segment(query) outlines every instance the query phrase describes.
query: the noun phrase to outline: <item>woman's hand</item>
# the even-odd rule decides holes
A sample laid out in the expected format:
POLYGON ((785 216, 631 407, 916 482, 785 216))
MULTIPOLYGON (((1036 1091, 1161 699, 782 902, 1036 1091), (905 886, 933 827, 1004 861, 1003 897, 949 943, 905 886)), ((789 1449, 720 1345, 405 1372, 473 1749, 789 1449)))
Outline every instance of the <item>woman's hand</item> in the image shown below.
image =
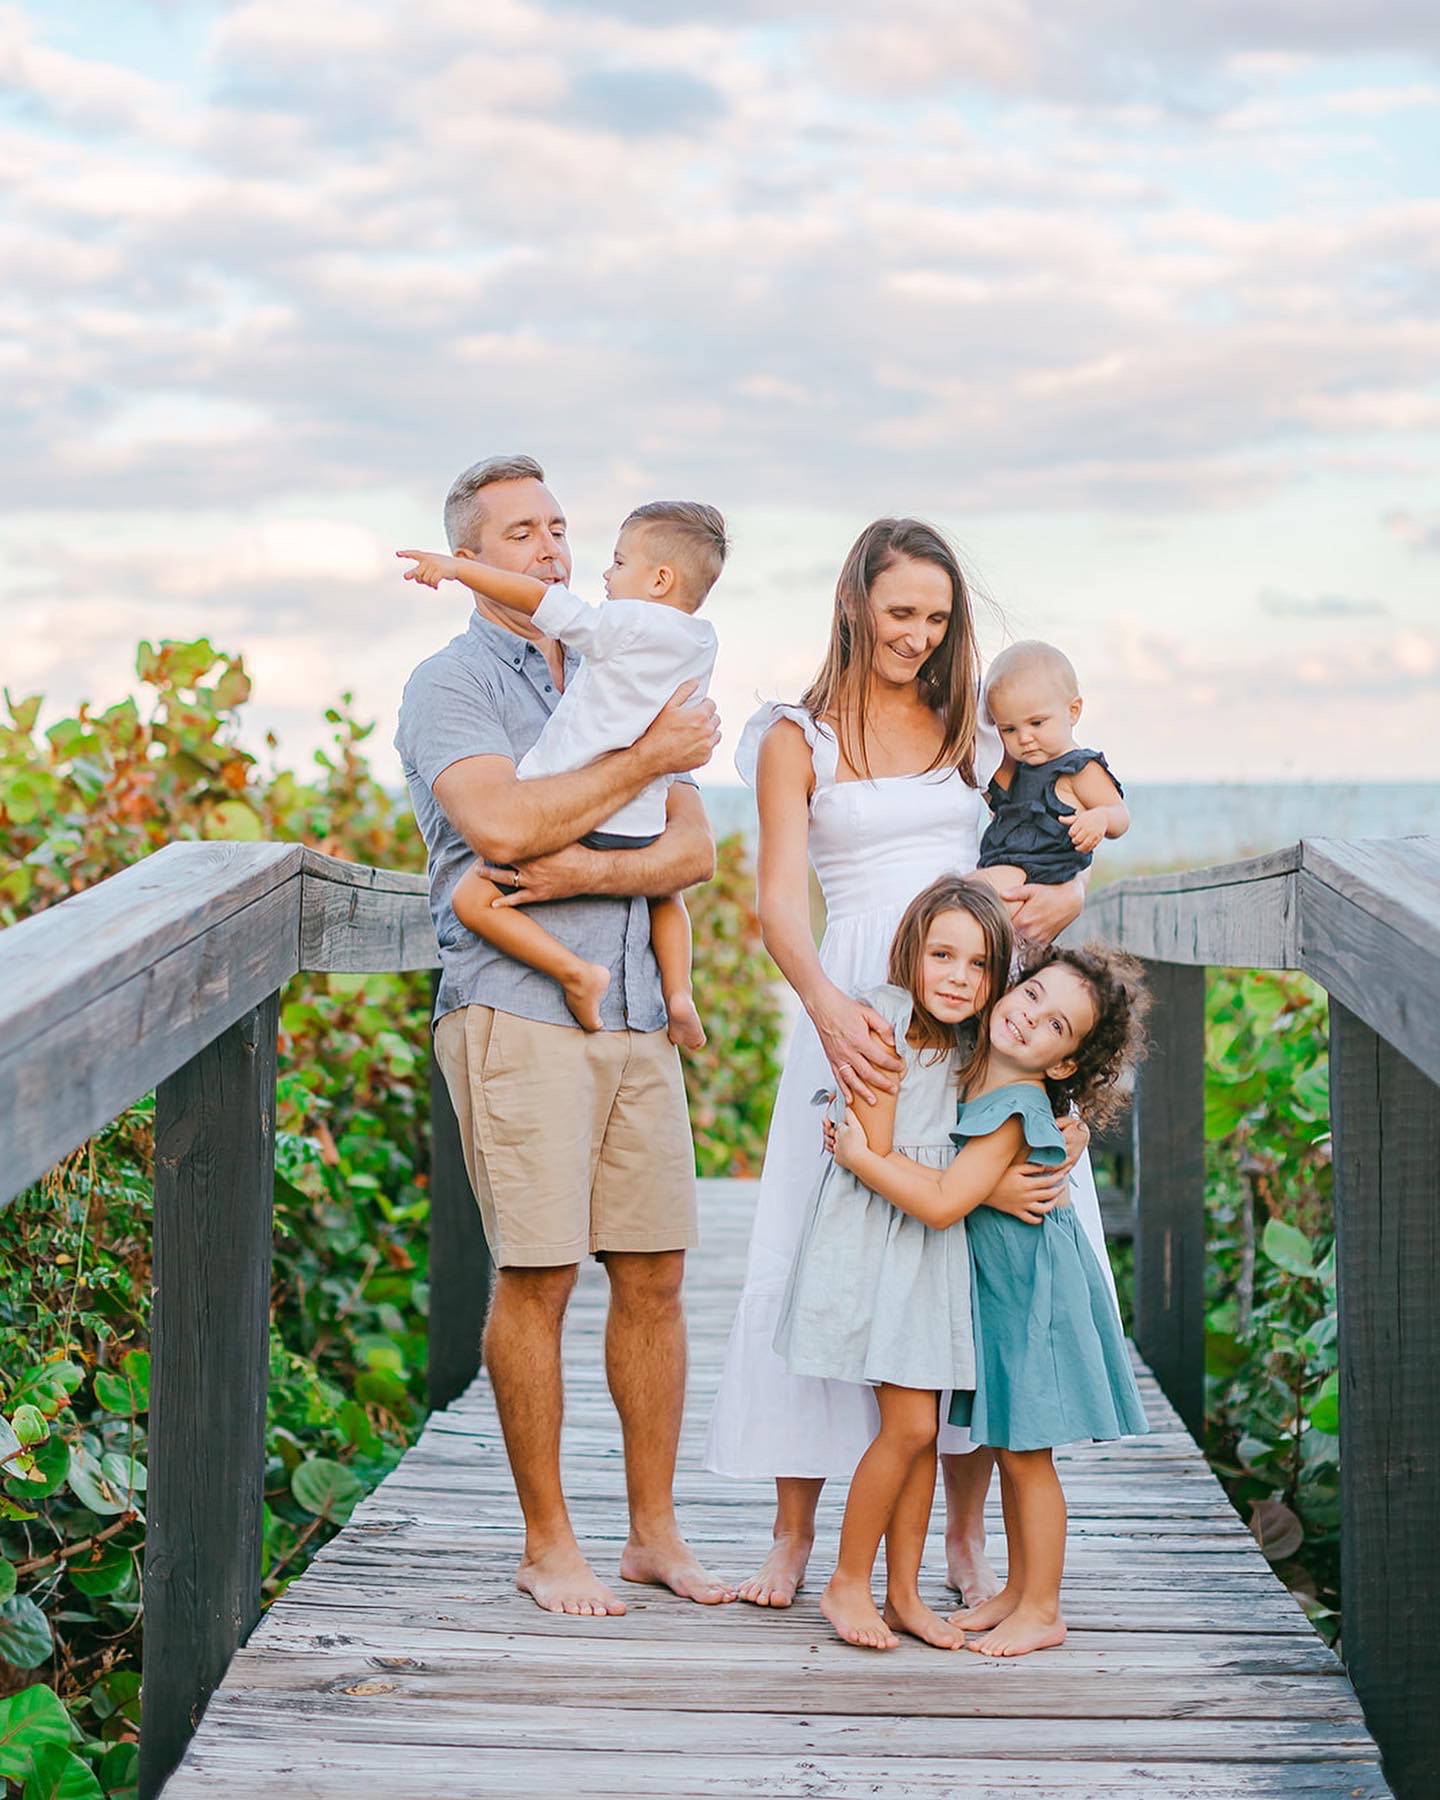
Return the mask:
POLYGON ((893 1029, 878 1011, 845 995, 834 988, 810 1014, 840 1090, 847 1102, 857 1097, 873 1105, 877 1091, 897 1092, 903 1063, 895 1051, 893 1029))
POLYGON ((868 1142, 864 1129, 854 1111, 847 1105, 842 1122, 833 1128, 835 1161, 843 1168, 853 1172, 858 1158, 868 1150, 868 1142))
POLYGON ((1088 1147, 1091 1135, 1088 1127, 1078 1115, 1070 1114, 1055 1121, 1065 1140, 1067 1154, 1065 1162, 1056 1169, 1056 1174, 1068 1175, 1088 1147))
POLYGON ((1064 1169, 1032 1164, 1014 1164, 1006 1172, 982 1204, 1032 1225, 1039 1225, 1050 1210, 1065 1201, 1069 1178, 1064 1169))
POLYGON ((1085 905, 1086 887, 1083 877, 1077 876, 1068 882, 1054 885, 1025 883, 1007 892, 1003 898, 1017 905, 1011 919, 1016 933, 1030 943, 1047 946, 1079 916, 1085 905))

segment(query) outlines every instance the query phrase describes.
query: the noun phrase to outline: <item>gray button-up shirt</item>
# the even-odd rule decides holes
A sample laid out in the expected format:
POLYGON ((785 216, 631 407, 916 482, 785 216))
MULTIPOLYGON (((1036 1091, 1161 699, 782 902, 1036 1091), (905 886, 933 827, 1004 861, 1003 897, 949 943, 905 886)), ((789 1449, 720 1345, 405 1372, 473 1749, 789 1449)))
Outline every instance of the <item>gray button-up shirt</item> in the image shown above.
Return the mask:
MULTIPOLYGON (((473 1002, 536 1021, 579 1028, 555 980, 516 961, 468 931, 456 918, 450 900, 457 881, 476 856, 434 798, 433 783, 448 766, 467 757, 499 754, 517 763, 535 742, 560 697, 543 653, 533 644, 489 621, 476 611, 466 631, 419 665, 405 686, 395 740, 428 854, 431 910, 442 958, 436 1018, 473 1002)), ((666 1019, 657 967, 650 945, 649 908, 644 898, 596 896, 532 904, 528 912, 577 954, 611 969, 612 983, 600 1007, 606 1030, 655 1031, 666 1019)), ((566 682, 581 659, 565 650, 566 682)))

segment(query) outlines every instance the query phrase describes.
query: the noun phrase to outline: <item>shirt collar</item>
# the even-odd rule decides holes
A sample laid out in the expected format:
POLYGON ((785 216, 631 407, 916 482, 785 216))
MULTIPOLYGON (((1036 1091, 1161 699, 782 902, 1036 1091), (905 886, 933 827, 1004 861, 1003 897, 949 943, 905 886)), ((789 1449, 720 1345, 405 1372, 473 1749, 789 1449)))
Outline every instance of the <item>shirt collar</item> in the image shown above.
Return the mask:
MULTIPOLYGON (((478 608, 473 610, 469 621, 468 634, 472 641, 484 647, 499 660, 517 670, 523 667, 526 648, 533 648, 540 654, 539 646, 494 622, 480 612, 478 608)), ((562 645, 565 667, 568 674, 580 661, 579 655, 567 645, 562 645)))

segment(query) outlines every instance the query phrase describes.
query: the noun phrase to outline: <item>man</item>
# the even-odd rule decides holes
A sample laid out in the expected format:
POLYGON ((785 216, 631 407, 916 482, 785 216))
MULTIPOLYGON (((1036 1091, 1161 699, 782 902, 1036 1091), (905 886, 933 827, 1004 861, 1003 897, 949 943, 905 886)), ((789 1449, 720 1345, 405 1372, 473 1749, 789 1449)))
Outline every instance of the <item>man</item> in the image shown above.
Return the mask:
MULTIPOLYGON (((579 662, 525 616, 479 597, 467 631, 418 667, 405 688, 396 740, 428 853, 431 903, 443 964, 436 1011, 436 1052, 457 1110, 469 1173, 497 1270, 483 1347, 524 1519, 526 1543, 515 1583, 545 1610, 591 1616, 622 1614, 625 1606, 591 1569, 574 1536, 560 1480, 561 1326, 582 1256, 601 1256, 610 1284, 606 1373, 621 1423, 631 1524, 619 1573, 708 1604, 735 1597, 699 1565, 676 1529, 671 1491, 685 1385, 686 1339, 680 1296, 684 1251, 696 1242, 693 1155, 678 1056, 669 1039, 645 902, 710 877, 714 842, 694 783, 672 784, 664 833, 647 848, 593 851, 578 841, 658 776, 703 766, 720 738, 715 706, 680 689, 639 741, 576 772, 519 781, 514 766, 531 747, 579 662), (475 859, 577 954, 612 970, 598 1033, 581 1030, 556 984, 464 930, 449 903, 456 882, 475 859)), ((445 503, 445 528, 453 554, 565 584, 572 570, 564 516, 532 457, 483 461, 456 478, 445 503)))

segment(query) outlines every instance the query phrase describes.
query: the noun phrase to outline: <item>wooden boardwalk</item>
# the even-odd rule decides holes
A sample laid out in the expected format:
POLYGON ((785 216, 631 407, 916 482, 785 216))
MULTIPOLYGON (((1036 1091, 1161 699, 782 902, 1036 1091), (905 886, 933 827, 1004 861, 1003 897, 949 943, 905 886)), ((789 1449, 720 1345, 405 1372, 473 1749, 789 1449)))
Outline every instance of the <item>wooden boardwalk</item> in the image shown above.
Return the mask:
MULTIPOLYGON (((666 1594, 626 1586, 627 1617, 605 1621, 551 1618, 512 1591, 519 1518, 485 1379, 432 1421, 403 1463, 264 1619, 234 1662, 164 1795, 421 1800, 487 1796, 804 1796, 817 1800, 896 1796, 1085 1800, 1110 1793, 1217 1800, 1241 1796, 1382 1796, 1388 1792, 1349 1680, 1270 1571, 1155 1383, 1141 1370, 1152 1437, 1067 1454, 1063 1470, 1073 1518, 1065 1602, 1072 1633, 1065 1649, 1005 1663, 908 1644, 881 1656, 835 1641, 815 1603, 835 1542, 843 1491, 826 1495, 811 1587, 788 1613, 693 1607, 666 1594)), ((705 1247, 692 1258, 688 1292, 693 1368, 677 1495, 684 1529, 712 1568, 737 1576, 755 1566, 767 1542, 770 1495, 764 1484, 729 1483, 699 1470, 700 1445, 741 1276, 753 1186, 707 1182, 702 1195, 705 1247)), ((566 1468, 577 1528, 603 1576, 613 1579, 625 1530, 619 1437, 600 1362, 605 1280, 586 1267, 571 1314, 566 1468)), ((938 1535, 927 1554, 928 1597, 944 1605, 938 1535)))

